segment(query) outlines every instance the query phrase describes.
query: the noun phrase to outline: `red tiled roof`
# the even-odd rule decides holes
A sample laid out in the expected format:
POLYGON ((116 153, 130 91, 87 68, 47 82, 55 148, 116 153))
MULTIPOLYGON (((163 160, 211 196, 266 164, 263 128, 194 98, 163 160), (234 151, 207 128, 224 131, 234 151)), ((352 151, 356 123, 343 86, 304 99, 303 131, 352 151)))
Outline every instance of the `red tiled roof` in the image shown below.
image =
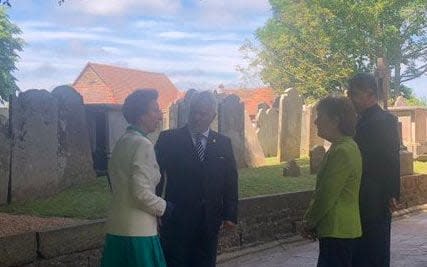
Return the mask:
POLYGON ((92 63, 88 63, 74 83, 73 86, 82 96, 85 104, 123 104, 126 97, 136 89, 151 88, 158 90, 159 94, 159 104, 162 110, 167 109, 170 104, 177 99, 180 93, 177 89, 165 74, 144 71, 108 65, 92 63))
POLYGON ((245 104, 245 108, 251 118, 255 117, 258 111, 258 105, 265 102, 271 107, 277 95, 271 87, 261 87, 259 88, 237 89, 230 89, 226 88, 224 89, 220 88, 221 92, 228 94, 234 94, 240 97, 240 98, 245 104))

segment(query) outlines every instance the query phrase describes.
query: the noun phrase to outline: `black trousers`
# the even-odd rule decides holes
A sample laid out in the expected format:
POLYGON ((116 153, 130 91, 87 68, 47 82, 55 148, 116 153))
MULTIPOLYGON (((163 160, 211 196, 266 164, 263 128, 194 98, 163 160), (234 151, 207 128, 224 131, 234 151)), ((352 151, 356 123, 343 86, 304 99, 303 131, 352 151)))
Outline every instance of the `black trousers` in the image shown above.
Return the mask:
POLYGON ((352 258, 354 239, 336 238, 319 238, 319 255, 317 267, 351 267, 352 262, 352 258))
POLYGON ((218 231, 209 231, 203 215, 197 212, 182 220, 172 220, 163 225, 160 232, 161 243, 168 267, 216 267, 216 262, 218 239, 218 231))
POLYGON ((357 239, 355 243, 353 263, 353 267, 390 267, 390 245, 391 223, 391 215, 385 217, 383 221, 367 223, 362 223, 363 234, 361 238, 357 239))

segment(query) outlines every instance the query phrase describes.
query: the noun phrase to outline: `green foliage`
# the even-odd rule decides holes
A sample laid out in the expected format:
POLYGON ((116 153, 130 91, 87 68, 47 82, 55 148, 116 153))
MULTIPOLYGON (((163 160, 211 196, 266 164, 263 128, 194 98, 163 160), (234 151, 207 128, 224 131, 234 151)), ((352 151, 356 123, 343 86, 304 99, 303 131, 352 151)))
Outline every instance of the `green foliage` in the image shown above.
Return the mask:
POLYGON ((331 93, 339 94, 343 92, 348 77, 358 71, 373 71, 377 57, 385 57, 396 75, 393 79, 396 85, 424 74, 427 70, 427 65, 418 63, 427 61, 427 2, 423 0, 303 0, 299 1, 287 0, 269 0, 273 10, 273 15, 262 28, 257 30, 256 35, 259 45, 245 43, 241 49, 250 49, 257 54, 250 64, 262 66, 261 75, 264 82, 269 84, 279 91, 289 87, 296 87, 305 98, 317 99, 331 93), (406 70, 402 73, 401 66, 406 70))
POLYGON ((425 97, 421 98, 419 97, 413 96, 408 99, 407 100, 407 104, 410 106, 420 106, 427 107, 427 99, 425 97))
POLYGON ((8 100, 9 95, 14 93, 19 90, 18 86, 16 84, 16 79, 13 75, 13 71, 17 70, 16 65, 19 58, 17 52, 22 51, 22 47, 24 43, 22 39, 18 37, 21 31, 17 26, 10 22, 9 18, 6 13, 4 8, 0 6, 0 75, 0 101, 8 100))

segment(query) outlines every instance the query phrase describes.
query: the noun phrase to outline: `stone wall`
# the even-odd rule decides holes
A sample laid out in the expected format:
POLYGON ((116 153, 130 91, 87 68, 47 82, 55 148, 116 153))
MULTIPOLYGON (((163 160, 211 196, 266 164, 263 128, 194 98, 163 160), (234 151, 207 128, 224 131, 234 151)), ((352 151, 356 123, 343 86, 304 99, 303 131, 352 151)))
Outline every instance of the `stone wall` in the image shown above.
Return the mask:
MULTIPOLYGON (((29 267, 37 266, 41 267, 54 266, 99 266, 104 238, 104 221, 100 220, 62 228, 4 237, 0 237, 0 266, 22 266, 29 267)), ((239 224, 236 231, 227 233, 221 232, 219 248, 219 253, 249 246, 259 243, 272 241, 295 234, 298 226, 312 196, 312 191, 299 192, 241 199, 239 206, 239 224)), ((402 177, 401 203, 403 209, 427 203, 427 175, 412 175, 402 177)))

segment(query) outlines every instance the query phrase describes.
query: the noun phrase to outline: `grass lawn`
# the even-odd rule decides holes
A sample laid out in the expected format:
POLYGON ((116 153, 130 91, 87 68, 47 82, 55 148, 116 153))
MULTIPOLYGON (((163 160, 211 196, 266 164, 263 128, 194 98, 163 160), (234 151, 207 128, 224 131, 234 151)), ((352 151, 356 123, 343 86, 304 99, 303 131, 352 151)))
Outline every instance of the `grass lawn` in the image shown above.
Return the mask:
MULTIPOLYGON (((0 206, 0 212, 4 212, 20 214, 28 214, 46 217, 54 216, 63 217, 69 217, 87 219, 96 219, 105 217, 108 209, 108 204, 111 198, 111 194, 105 177, 101 177, 92 183, 81 186, 68 189, 48 199, 39 200, 16 203, 6 206, 0 206)), ((309 190, 314 188, 315 182, 315 177, 309 174, 309 164, 307 159, 298 160, 302 173, 301 177, 282 177, 282 165, 272 158, 267 159, 268 165, 260 168, 244 169, 240 170, 239 186, 241 198, 262 195, 309 190)), ((415 162, 414 168, 416 173, 427 173, 427 163, 421 162, 415 162)))

